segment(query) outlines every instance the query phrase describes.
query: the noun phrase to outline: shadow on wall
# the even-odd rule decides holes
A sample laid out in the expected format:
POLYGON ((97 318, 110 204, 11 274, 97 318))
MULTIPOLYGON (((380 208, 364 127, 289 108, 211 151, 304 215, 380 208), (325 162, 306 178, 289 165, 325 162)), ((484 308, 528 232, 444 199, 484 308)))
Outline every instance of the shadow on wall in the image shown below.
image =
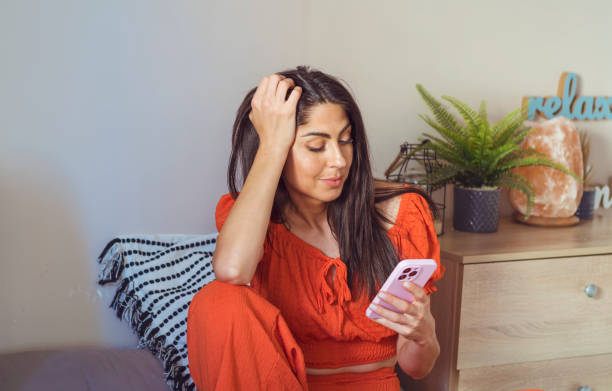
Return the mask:
POLYGON ((95 283, 95 263, 87 253, 76 202, 77 198, 66 176, 55 166, 38 158, 5 155, 0 162, 0 249, 2 258, 0 272, 0 352, 86 345, 101 338, 100 322, 98 317, 100 305, 107 306, 100 294, 95 283))

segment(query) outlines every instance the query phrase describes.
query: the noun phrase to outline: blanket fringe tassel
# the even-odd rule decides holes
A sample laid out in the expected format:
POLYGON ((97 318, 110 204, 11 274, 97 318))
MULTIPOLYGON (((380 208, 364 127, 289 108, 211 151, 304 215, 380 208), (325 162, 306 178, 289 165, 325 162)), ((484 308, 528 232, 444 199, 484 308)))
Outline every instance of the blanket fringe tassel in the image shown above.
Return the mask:
MULTIPOLYGON (((140 309, 141 305, 128 278, 121 280, 110 306, 115 312, 119 319, 127 321, 139 337, 138 348, 146 348, 162 361, 164 369, 164 375, 167 383, 173 391, 195 391, 195 385, 189 381, 189 374, 185 374, 186 366, 177 364, 181 360, 180 352, 173 346, 166 346, 166 335, 158 335, 159 328, 150 328, 153 319, 151 314, 140 309)), ((98 262, 102 265, 98 278, 98 284, 103 285, 109 282, 117 282, 123 270, 125 261, 120 246, 120 239, 116 238, 109 242, 98 258, 98 262)))

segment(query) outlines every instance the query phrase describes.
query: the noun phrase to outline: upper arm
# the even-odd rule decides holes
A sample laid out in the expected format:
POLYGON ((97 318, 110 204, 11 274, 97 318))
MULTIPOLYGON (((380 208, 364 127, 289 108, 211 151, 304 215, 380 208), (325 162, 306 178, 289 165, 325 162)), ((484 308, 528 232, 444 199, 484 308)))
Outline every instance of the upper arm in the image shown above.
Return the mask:
MULTIPOLYGON (((228 244, 231 246, 233 242, 230 237, 229 242, 227 238, 223 238, 221 232, 224 224, 235 202, 234 198, 229 193, 221 196, 215 210, 215 222, 217 229, 220 234, 217 240, 217 246, 213 255, 213 269, 215 272, 215 276, 221 281, 237 284, 245 284, 250 281, 250 277, 241 276, 239 270, 232 270, 232 268, 228 267, 219 268, 219 253, 227 254, 227 248, 228 244), (224 250, 219 249, 224 248, 224 250)), ((256 257, 258 258, 257 264, 264 258, 266 253, 269 252, 269 246, 268 239, 265 237, 263 246, 260 250, 256 257)))

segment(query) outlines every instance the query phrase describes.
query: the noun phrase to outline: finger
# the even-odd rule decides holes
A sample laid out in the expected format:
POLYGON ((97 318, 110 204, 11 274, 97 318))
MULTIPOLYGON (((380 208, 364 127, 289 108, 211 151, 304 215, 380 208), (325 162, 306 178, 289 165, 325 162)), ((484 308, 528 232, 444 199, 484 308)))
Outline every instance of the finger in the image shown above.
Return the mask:
POLYGON ((287 100, 288 105, 293 108, 297 107, 297 103, 302 93, 302 87, 298 86, 296 86, 291 92, 289 97, 287 100))
POLYGON ((265 96, 272 98, 274 98, 276 94, 276 91, 278 87, 278 83, 284 78, 284 76, 276 74, 272 74, 269 78, 267 87, 265 92, 265 96))
POLYGON ((376 305, 372 303, 370 306, 371 310, 386 319, 396 323, 403 323, 406 321, 403 321, 404 316, 402 313, 398 313, 394 311, 392 311, 380 305, 376 305))
POLYGON ((375 319, 372 319, 376 322, 384 326, 397 332, 398 334, 402 335, 406 335, 410 332, 409 331, 405 326, 389 320, 384 318, 379 318, 375 319))
POLYGON ((387 291, 378 293, 378 297, 382 300, 392 305, 396 308, 403 313, 405 313, 409 310, 410 304, 409 302, 403 299, 393 295, 387 291))
POLYGON ((285 78, 279 82, 278 87, 276 93, 276 99, 281 103, 285 103, 285 101, 287 96, 287 92, 289 88, 295 86, 295 82, 291 79, 289 78, 285 78))
POLYGON ((261 99, 264 94, 266 88, 267 82, 267 77, 263 77, 258 85, 254 94, 252 100, 261 100, 261 99))
POLYGON ((421 301, 421 302, 425 301, 428 296, 427 295, 423 288, 411 282, 408 281, 401 285, 415 297, 415 300, 421 301))
POLYGON ((377 295, 380 299, 392 305, 403 313, 411 315, 416 315, 418 311, 414 303, 411 303, 406 300, 393 295, 388 292, 381 292, 377 295))
POLYGON ((374 307, 370 306, 372 310, 383 318, 374 319, 372 320, 378 321, 388 327, 392 328, 396 331, 400 332, 404 335, 412 334, 419 324, 419 322, 417 318, 408 314, 399 314, 384 308, 379 305, 374 307))

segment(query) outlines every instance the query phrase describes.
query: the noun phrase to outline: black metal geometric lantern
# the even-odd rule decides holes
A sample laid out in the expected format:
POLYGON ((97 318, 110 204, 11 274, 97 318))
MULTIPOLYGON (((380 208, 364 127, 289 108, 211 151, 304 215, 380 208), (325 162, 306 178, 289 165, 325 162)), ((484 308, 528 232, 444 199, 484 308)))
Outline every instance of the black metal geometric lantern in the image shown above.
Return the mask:
POLYGON ((446 185, 435 187, 428 185, 433 169, 439 165, 435 151, 419 144, 404 142, 400 147, 400 151, 385 173, 386 179, 390 181, 410 184, 420 187, 433 199, 438 211, 437 216, 433 219, 436 226, 436 232, 438 236, 444 234, 445 224, 446 196, 446 185))

